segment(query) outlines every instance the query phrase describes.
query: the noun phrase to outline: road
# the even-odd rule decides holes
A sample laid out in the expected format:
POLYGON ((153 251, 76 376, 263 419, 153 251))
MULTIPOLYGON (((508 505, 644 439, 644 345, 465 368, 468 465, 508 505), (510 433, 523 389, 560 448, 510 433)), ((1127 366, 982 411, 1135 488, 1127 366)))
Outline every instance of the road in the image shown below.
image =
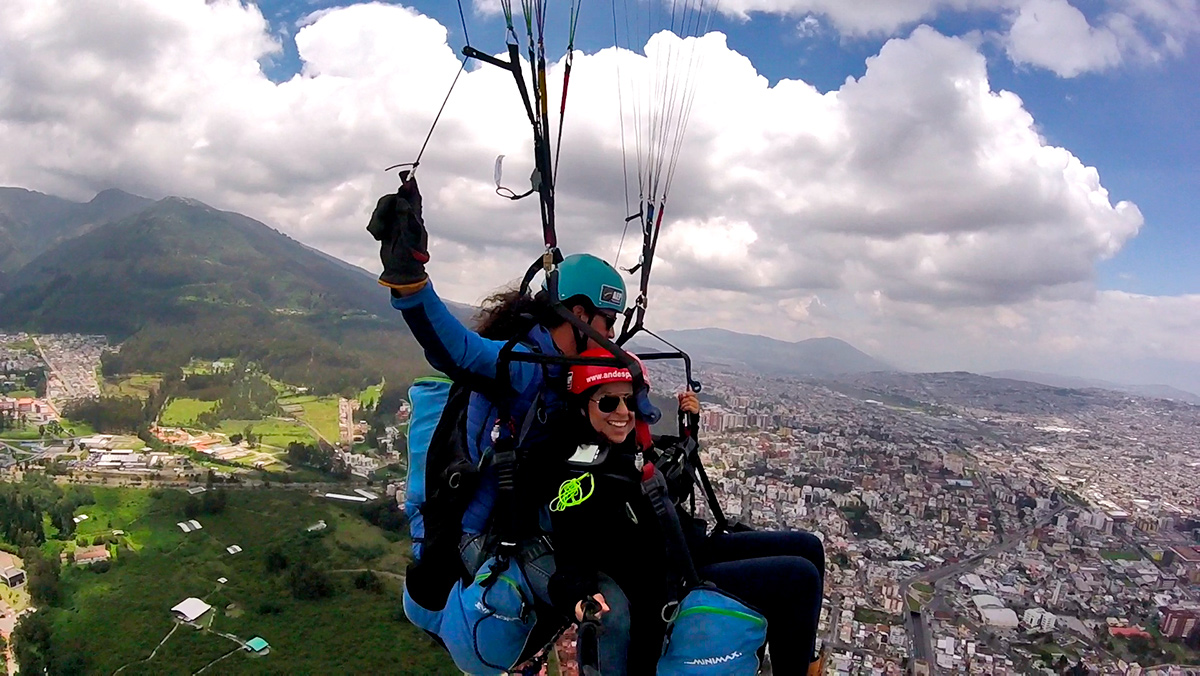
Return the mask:
MULTIPOLYGON (((937 582, 947 577, 960 574, 972 570, 985 559, 1013 548, 1030 537, 1035 530, 1046 525, 1068 507, 1064 504, 1037 521, 1034 526, 1025 529, 1014 535, 1002 536, 996 544, 968 559, 929 570, 901 582, 901 597, 907 600, 909 589, 915 582, 925 582, 936 587, 937 582)), ((910 640, 910 654, 913 660, 922 659, 930 663, 931 673, 937 672, 933 657, 932 633, 929 626, 929 613, 927 608, 919 614, 909 612, 906 616, 905 628, 910 640)), ((940 595, 935 591, 934 600, 928 605, 934 605, 940 595)))
MULTIPOLYGON (((49 392, 49 380, 51 377, 58 378, 63 384, 68 393, 72 393, 72 389, 69 383, 62 379, 54 365, 48 358, 37 336, 33 336, 32 340, 46 366, 47 372, 47 395, 49 392)), ((56 405, 48 396, 46 400, 54 411, 55 415, 62 417, 56 405)))

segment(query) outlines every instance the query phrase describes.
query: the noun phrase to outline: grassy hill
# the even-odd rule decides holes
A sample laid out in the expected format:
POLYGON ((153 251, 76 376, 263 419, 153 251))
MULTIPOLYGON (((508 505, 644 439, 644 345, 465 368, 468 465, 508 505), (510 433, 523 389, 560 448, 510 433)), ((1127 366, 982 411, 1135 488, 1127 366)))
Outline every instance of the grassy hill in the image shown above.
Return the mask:
POLYGON ((57 244, 8 277, 6 290, 0 300, 0 328, 48 332, 101 333, 125 342, 120 357, 106 367, 107 373, 162 372, 186 364, 193 358, 245 357, 261 363, 274 377, 327 392, 349 389, 357 391, 386 377, 402 382, 428 370, 423 357, 388 298, 369 273, 315 251, 252 219, 183 198, 166 198, 120 220, 107 223, 57 244))
POLYGON ((51 330, 100 332, 120 336, 134 333, 151 321, 184 322, 220 309, 257 308, 288 316, 339 318, 345 315, 369 316, 377 312, 389 319, 394 315, 388 306, 386 293, 364 275, 356 274, 269 227, 238 214, 222 212, 195 201, 169 197, 125 219, 105 225, 59 244, 23 267, 2 304, 8 323, 32 322, 51 330))
POLYGON ((79 525, 76 536, 88 538, 124 530, 124 544, 110 570, 100 573, 64 565, 62 607, 50 609, 53 630, 52 645, 84 656, 84 673, 137 675, 191 674, 239 646, 224 633, 244 641, 259 635, 271 645, 270 655, 255 658, 237 650, 207 672, 223 674, 340 673, 457 674, 446 656, 403 618, 399 596, 408 540, 374 527, 351 509, 291 490, 231 490, 222 513, 196 516, 205 528, 185 535, 177 526, 189 496, 184 492, 92 488, 96 502, 77 511, 90 517, 79 525), (331 583, 332 593, 325 598, 297 599, 288 580, 301 565, 317 570, 331 583), (199 597, 214 607, 201 630, 182 625, 173 631, 170 608, 187 597, 199 597), (287 560, 287 566, 272 572, 266 561, 271 551, 287 560), (355 585, 361 570, 373 570, 376 583, 355 585), (306 529, 322 519, 328 528, 310 533, 306 529), (236 543, 244 550, 231 556, 225 548, 236 543), (151 659, 146 659, 170 633, 151 659))

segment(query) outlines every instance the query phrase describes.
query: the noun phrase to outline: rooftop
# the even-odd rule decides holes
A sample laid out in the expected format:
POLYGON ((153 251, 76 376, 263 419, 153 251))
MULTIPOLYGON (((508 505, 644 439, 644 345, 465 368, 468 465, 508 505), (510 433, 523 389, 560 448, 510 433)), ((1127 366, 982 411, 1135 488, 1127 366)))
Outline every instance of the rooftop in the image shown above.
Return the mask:
POLYGON ((172 612, 185 621, 191 622, 211 610, 211 606, 200 599, 193 597, 189 597, 172 608, 172 612))

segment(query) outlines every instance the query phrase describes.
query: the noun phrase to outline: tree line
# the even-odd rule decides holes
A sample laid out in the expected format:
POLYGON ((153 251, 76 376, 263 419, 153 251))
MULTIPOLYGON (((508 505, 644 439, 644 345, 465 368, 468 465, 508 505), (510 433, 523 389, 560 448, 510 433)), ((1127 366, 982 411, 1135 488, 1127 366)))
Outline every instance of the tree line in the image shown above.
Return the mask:
POLYGON ((344 479, 350 477, 350 472, 343 462, 338 458, 334 449, 325 442, 319 442, 315 445, 294 441, 288 444, 286 451, 287 460, 290 464, 302 466, 328 474, 336 478, 344 479))
POLYGON ((390 381, 411 382, 412 378, 430 372, 415 342, 402 328, 377 319, 341 316, 289 317, 250 308, 223 308, 220 313, 208 314, 194 321, 172 324, 150 324, 131 334, 121 345, 121 351, 102 355, 102 372, 108 376, 139 372, 165 372, 185 366, 194 358, 213 360, 231 357, 254 362, 276 380, 308 387, 313 394, 326 395, 360 391, 384 378, 390 381))

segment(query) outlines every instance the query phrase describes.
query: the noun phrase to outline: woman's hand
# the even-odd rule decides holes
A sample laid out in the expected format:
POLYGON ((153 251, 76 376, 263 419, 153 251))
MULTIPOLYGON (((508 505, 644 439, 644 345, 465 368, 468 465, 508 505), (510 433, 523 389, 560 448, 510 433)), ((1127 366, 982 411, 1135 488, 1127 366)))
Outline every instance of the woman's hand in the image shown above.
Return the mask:
POLYGON ((698 414, 700 411, 700 403, 697 395, 693 392, 690 390, 678 393, 679 409, 686 413, 698 414))
POLYGON ((414 176, 404 171, 401 175, 402 183, 397 192, 380 198, 370 220, 367 230, 380 244, 380 256, 384 270, 379 279, 380 284, 391 288, 399 296, 411 295, 423 288, 428 279, 424 265, 429 260, 427 232, 423 224, 421 196, 414 176))
MULTIPOLYGON (((599 609, 595 613, 595 619, 598 619, 610 610, 602 594, 597 593, 591 596, 589 600, 599 605, 599 609)), ((579 601, 575 607, 575 615, 578 622, 584 622, 584 605, 585 601, 579 601)))

